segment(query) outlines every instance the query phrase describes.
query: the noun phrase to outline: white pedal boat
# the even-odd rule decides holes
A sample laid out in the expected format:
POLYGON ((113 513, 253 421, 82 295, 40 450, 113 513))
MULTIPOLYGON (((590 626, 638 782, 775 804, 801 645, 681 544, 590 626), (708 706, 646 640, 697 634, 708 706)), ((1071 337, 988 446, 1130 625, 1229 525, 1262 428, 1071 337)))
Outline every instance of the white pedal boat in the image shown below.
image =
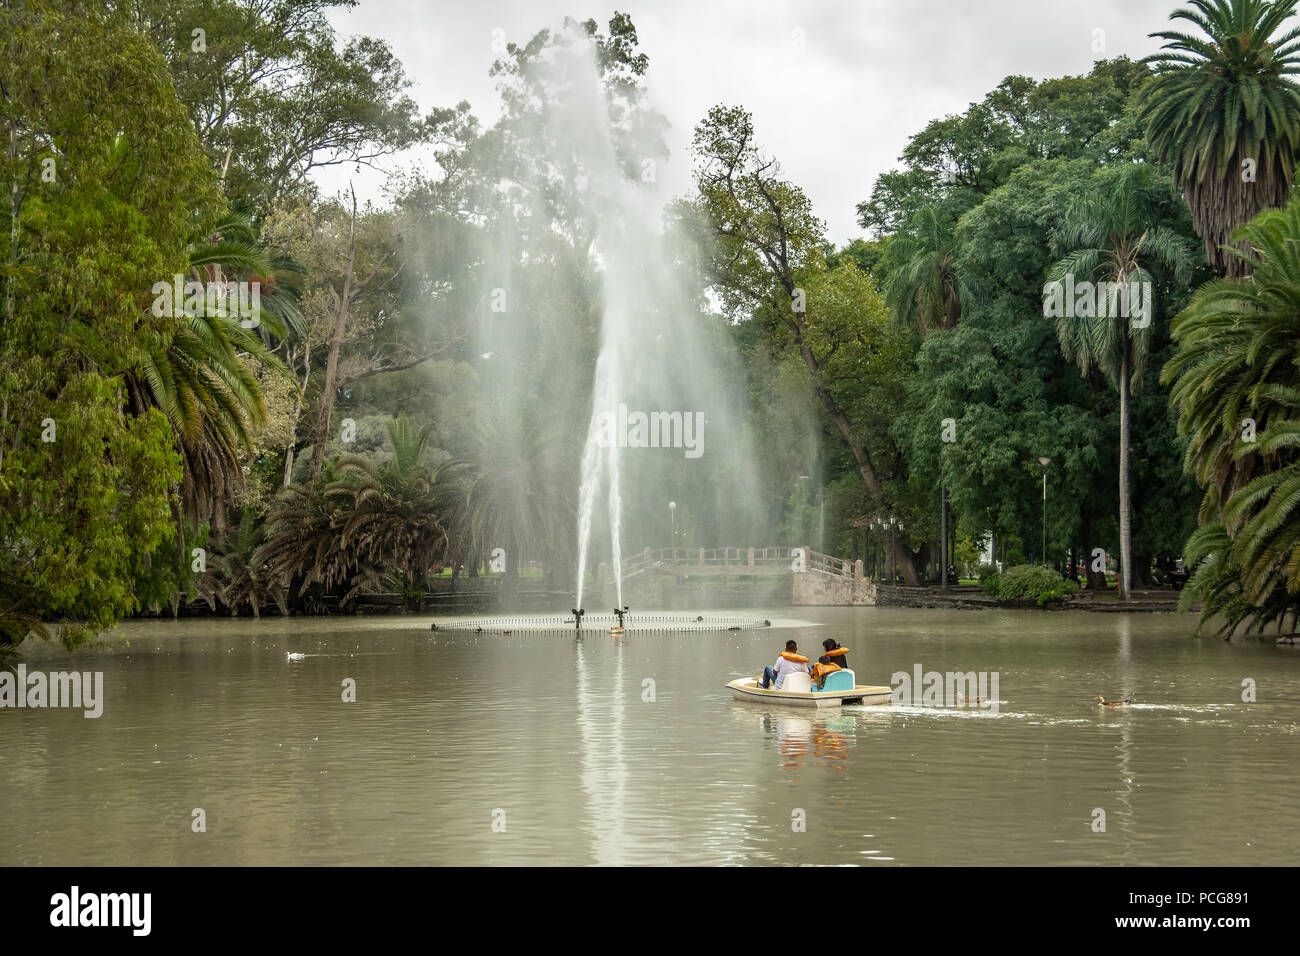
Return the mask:
POLYGON ((763 689, 756 678, 737 679, 727 684, 736 699, 741 700, 821 709, 840 706, 845 703, 872 705, 890 704, 893 689, 889 686, 857 685, 854 671, 845 669, 827 675, 823 689, 819 691, 813 689, 811 678, 808 674, 796 673, 787 676, 780 691, 772 687, 763 689))

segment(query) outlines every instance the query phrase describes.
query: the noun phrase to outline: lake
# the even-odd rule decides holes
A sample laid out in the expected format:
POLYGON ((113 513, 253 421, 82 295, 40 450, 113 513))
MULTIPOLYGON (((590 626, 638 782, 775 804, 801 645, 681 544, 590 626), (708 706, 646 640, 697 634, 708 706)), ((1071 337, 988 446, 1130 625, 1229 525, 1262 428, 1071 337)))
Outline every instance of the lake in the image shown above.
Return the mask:
POLYGON ((1300 648, 1192 637, 1193 615, 779 607, 737 612, 785 626, 723 633, 431 633, 427 616, 129 621, 106 643, 70 655, 46 645, 25 656, 28 671, 103 671, 103 715, 95 720, 73 709, 0 709, 0 863, 57 865, 504 864, 844 864, 872 866, 1046 864, 1291 865, 1299 848, 1290 805, 1300 785, 1300 648), (846 644, 859 683, 888 684, 896 671, 985 671, 999 675, 996 706, 885 706, 809 711, 733 701, 724 683, 760 672, 792 637, 809 653, 827 636, 846 644), (1094 696, 1133 699, 1128 707, 1101 708, 1094 696), (1254 682, 1255 702, 1242 702, 1246 679, 1254 682), (355 682, 355 702, 343 701, 345 681, 355 682), (194 832, 197 808, 207 829, 194 832))

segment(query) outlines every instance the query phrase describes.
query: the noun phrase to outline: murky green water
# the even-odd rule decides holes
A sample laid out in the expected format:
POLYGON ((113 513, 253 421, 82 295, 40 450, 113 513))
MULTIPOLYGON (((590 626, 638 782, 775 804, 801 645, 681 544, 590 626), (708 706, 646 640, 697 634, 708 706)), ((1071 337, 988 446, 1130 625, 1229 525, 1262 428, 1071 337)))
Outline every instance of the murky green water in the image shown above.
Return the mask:
POLYGON ((103 670, 106 700, 99 720, 71 710, 0 709, 0 864, 527 864, 796 863, 890 865, 977 864, 1293 864, 1300 842, 1291 808, 1300 780, 1300 649, 1189 638, 1195 619, 1185 616, 798 608, 757 613, 819 624, 720 634, 524 634, 433 633, 424 617, 136 622, 119 631, 130 643, 74 654, 28 655, 29 670, 103 670), (848 645, 859 682, 888 683, 894 671, 997 671, 998 709, 895 707, 813 712, 734 702, 722 685, 760 670, 792 635, 807 650, 829 635, 848 645), (1133 697, 1133 707, 1104 710, 1092 697, 1133 697), (1256 681, 1256 703, 1241 702, 1245 678, 1256 681), (192 832, 193 809, 206 813, 206 832, 192 832), (346 678, 356 681, 356 703, 341 700, 346 678), (1092 832, 1095 809, 1106 811, 1106 832, 1092 832))

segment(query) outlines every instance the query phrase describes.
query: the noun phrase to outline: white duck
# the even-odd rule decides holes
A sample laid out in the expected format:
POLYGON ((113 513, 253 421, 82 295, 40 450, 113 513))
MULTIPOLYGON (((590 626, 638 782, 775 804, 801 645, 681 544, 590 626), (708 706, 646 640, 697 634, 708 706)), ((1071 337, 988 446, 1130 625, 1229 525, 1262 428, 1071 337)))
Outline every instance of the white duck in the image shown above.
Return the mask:
POLYGON ((306 655, 300 652, 287 652, 286 657, 287 661, 299 661, 304 660, 306 655))

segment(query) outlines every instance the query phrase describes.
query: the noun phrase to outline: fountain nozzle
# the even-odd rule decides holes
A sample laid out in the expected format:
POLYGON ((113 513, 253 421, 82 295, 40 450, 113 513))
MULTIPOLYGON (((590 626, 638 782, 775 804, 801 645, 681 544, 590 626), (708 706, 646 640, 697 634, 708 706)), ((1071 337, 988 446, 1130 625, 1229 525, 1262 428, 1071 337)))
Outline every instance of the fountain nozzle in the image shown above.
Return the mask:
POLYGON ((616 616, 618 620, 618 626, 621 630, 624 626, 624 617, 629 610, 629 607, 625 606, 622 608, 614 608, 613 612, 616 616))
POLYGON ((575 626, 577 630, 581 630, 581 620, 585 613, 585 609, 571 609, 575 617, 575 626))

